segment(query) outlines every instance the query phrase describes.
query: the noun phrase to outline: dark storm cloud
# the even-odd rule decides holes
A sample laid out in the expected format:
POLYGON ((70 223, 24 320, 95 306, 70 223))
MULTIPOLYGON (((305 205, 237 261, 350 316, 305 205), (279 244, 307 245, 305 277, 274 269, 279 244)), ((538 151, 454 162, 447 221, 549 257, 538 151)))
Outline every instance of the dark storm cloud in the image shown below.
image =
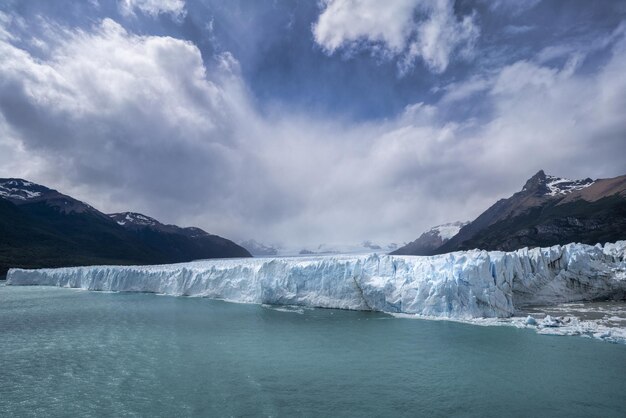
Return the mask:
POLYGON ((5 4, 0 19, 0 175, 25 177, 69 192, 106 211, 138 210, 168 222, 197 225, 225 236, 307 244, 324 242, 407 241, 432 224, 473 218, 495 200, 519 189, 526 178, 542 167, 552 174, 575 177, 623 175, 626 127, 626 23, 611 2, 580 3, 587 11, 556 10, 558 2, 529 2, 508 14, 503 11, 512 3, 457 2, 441 1, 437 9, 413 0, 398 0, 399 10, 420 10, 419 19, 406 21, 403 13, 388 12, 385 25, 360 21, 375 12, 378 2, 357 1, 359 10, 343 12, 340 2, 184 2, 180 0, 66 3, 29 0, 5 4), (471 55, 460 56, 460 48, 471 48, 471 55), (544 22, 562 16, 551 28, 544 22), (511 25, 532 29, 511 31, 511 25), (399 72, 400 62, 411 67, 399 72))

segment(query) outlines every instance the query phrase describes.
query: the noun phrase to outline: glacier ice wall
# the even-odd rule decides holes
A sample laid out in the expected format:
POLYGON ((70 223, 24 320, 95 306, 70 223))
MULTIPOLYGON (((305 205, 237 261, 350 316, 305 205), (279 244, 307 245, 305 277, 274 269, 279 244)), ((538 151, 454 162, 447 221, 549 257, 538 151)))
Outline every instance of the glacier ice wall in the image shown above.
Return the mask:
POLYGON ((463 319, 511 316, 520 306, 589 300, 626 298, 626 240, 611 244, 591 246, 579 244, 520 250, 512 252, 465 251, 427 257, 385 255, 211 260, 161 266, 105 266, 31 270, 13 269, 8 272, 7 285, 46 285, 106 291, 150 292, 172 295, 200 296, 241 302, 379 311, 463 319))

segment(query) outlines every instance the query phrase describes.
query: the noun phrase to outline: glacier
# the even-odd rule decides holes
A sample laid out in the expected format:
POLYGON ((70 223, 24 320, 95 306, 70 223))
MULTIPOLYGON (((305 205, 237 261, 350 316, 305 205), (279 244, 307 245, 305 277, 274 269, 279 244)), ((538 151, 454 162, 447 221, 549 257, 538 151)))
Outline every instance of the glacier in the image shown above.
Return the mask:
POLYGON ((522 249, 511 252, 472 250, 433 256, 360 255, 206 260, 179 264, 151 266, 97 266, 31 270, 11 269, 7 275, 7 285, 49 285, 98 291, 147 292, 170 295, 203 297, 248 303, 362 310, 464 320, 479 318, 509 318, 525 306, 548 305, 567 302, 626 299, 626 241, 599 245, 570 244, 545 248, 522 249))

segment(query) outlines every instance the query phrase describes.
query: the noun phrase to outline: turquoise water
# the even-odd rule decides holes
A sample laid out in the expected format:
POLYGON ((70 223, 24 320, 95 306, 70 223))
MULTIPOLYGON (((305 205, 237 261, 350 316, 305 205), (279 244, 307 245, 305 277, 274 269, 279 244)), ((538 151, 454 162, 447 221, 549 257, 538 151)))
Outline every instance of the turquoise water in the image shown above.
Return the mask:
POLYGON ((419 416, 534 417, 575 416, 622 417, 626 415, 626 346, 577 337, 540 336, 528 330, 505 327, 482 327, 449 322, 400 319, 377 313, 326 310, 293 310, 285 312, 266 307, 192 298, 165 297, 149 294, 112 294, 53 288, 0 286, 0 416, 359 416, 419 416))

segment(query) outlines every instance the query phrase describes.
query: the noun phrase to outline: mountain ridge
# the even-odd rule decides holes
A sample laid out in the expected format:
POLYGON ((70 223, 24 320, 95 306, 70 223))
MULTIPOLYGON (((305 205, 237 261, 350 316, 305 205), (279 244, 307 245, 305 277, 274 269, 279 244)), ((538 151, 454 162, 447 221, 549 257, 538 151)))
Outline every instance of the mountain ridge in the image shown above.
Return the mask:
POLYGON ((190 261, 203 258, 242 257, 251 256, 246 250, 227 239, 209 234, 198 228, 181 228, 174 225, 164 225, 154 219, 141 214, 135 214, 155 222, 164 228, 130 228, 119 224, 109 216, 81 201, 50 188, 19 178, 0 179, 0 277, 11 267, 31 268, 105 264, 157 264, 190 261))
MULTIPOLYGON (((526 181, 522 189, 508 198, 500 199, 471 222, 460 229, 458 233, 433 251, 432 255, 456 251, 474 249, 510 251, 525 247, 542 247, 573 242, 592 244, 617 241, 626 238, 626 175, 607 179, 591 179, 573 180, 547 175, 542 169, 526 181)), ((391 254, 425 255, 405 246, 391 254)))
POLYGON ((435 254, 436 250, 458 233, 462 227, 466 226, 470 222, 466 222, 456 221, 458 222, 447 223, 435 226, 421 234, 417 239, 389 253, 393 255, 419 255, 426 256, 435 254))

